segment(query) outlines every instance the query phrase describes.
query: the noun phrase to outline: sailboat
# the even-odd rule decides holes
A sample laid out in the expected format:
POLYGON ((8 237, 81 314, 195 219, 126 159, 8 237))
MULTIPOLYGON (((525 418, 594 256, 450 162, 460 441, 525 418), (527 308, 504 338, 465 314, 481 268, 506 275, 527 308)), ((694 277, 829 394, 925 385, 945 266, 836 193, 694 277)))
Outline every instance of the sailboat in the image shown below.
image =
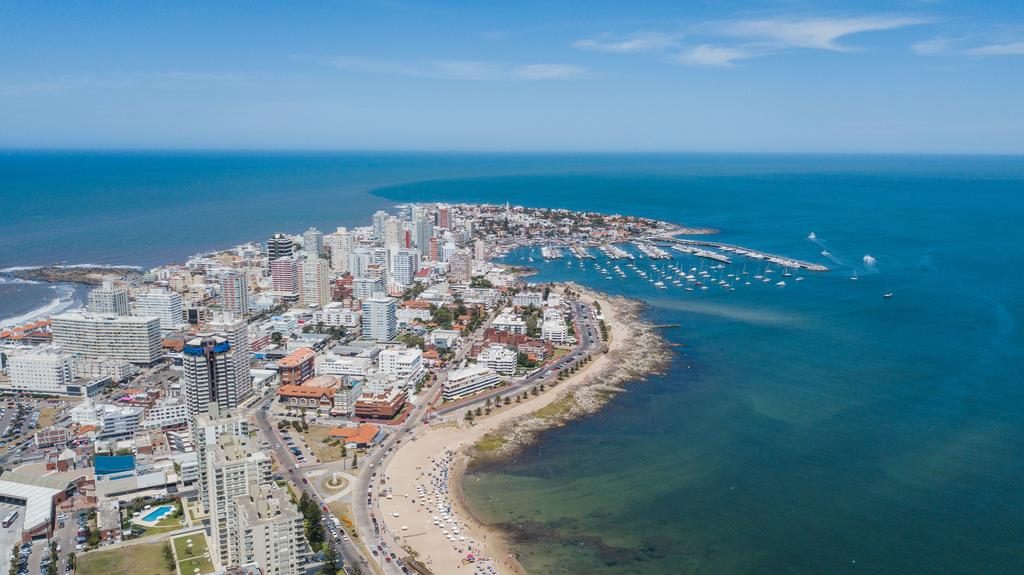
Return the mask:
POLYGON ((890 291, 883 294, 883 299, 888 299, 892 298, 894 294, 890 291))
POLYGON ((853 274, 849 279, 853 281, 857 281, 858 279, 857 271, 855 269, 853 273, 853 274))

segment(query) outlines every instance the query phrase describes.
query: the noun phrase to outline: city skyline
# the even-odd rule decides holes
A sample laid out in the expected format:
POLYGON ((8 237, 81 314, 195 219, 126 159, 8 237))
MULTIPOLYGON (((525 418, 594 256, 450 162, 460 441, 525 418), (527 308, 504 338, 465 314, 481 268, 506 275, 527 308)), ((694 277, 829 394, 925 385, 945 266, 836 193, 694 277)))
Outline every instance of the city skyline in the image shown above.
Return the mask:
POLYGON ((143 9, 131 5, 69 6, 46 10, 17 2, 5 10, 0 88, 0 148, 520 151, 554 152, 1023 153, 1020 92, 1024 85, 1024 8, 1007 4, 980 9, 967 3, 909 2, 829 4, 777 2, 726 2, 683 7, 657 1, 640 8, 617 3, 459 7, 435 3, 355 2, 278 7, 187 4, 143 9))

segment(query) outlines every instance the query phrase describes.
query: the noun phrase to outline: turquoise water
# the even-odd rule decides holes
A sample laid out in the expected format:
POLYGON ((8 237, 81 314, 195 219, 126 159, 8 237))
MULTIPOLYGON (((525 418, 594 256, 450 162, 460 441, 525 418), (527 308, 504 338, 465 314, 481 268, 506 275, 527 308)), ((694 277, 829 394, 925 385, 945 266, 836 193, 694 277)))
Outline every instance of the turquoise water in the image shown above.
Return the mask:
POLYGON ((678 347, 669 373, 632 386, 598 415, 545 434, 540 444, 511 461, 477 470, 467 478, 466 491, 476 514, 511 531, 526 567, 533 573, 1019 573, 1024 567, 1024 499, 1019 484, 1024 472, 1024 393, 1021 389, 1024 243, 1024 182, 1019 161, 927 160, 911 159, 804 169, 737 167, 732 173, 577 175, 559 178, 519 177, 420 183, 388 191, 388 197, 404 200, 419 196, 471 200, 498 197, 520 202, 637 213, 689 224, 721 227, 721 240, 826 263, 836 270, 779 288, 771 284, 740 285, 735 292, 660 290, 637 278, 606 280, 598 272, 515 252, 507 260, 541 268, 537 281, 569 279, 646 301, 651 322, 681 325, 664 333, 678 347), (868 253, 878 261, 874 267, 863 264, 868 253))
MULTIPOLYGON (((721 229, 720 240, 825 263, 836 270, 779 288, 763 284, 703 292, 662 291, 636 279, 606 280, 592 270, 535 260, 542 280, 574 279, 606 291, 644 299, 650 321, 681 326, 663 333, 679 346, 668 374, 632 385, 599 414, 546 434, 540 444, 510 462, 474 471, 466 485, 475 512, 515 534, 523 561, 535 573, 1019 573, 1024 567, 1024 451, 1021 320, 1024 316, 1024 162, 1021 158, 744 156, 545 156, 370 154, 0 154, 0 267, 66 261, 149 265, 182 259, 192 253, 307 227, 364 224, 377 208, 414 200, 488 201, 630 213, 721 229), (862 261, 867 253, 878 260, 871 268, 862 261)), ((510 261, 532 264, 520 251, 510 261)))
POLYGON ((142 519, 148 522, 154 522, 159 520, 173 511, 174 507, 169 505, 164 505, 156 508, 147 513, 142 519))

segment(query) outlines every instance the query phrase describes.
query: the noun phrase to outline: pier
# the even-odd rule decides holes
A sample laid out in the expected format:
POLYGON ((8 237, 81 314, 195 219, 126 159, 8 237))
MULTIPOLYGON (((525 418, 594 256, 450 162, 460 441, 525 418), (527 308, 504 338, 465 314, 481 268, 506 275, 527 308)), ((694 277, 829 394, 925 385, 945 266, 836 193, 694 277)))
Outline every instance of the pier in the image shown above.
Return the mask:
POLYGON ((795 259, 750 249, 745 247, 710 241, 680 239, 676 238, 662 240, 670 243, 674 249, 725 263, 732 263, 728 256, 700 248, 712 248, 726 252, 751 258, 766 261, 790 268, 818 272, 827 272, 829 268, 820 264, 795 259))

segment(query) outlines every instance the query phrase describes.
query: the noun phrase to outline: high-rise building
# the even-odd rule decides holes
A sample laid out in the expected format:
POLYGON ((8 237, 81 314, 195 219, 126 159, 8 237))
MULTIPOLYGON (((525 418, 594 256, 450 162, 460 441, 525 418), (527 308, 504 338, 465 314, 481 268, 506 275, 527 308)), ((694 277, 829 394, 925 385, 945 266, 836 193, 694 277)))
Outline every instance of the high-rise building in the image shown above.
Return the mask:
POLYGON ((415 247, 424 255, 428 253, 431 239, 433 238, 434 230, 433 222, 425 214, 414 222, 416 235, 415 240, 415 247))
POLYGON ((386 248, 402 247, 404 234, 403 221, 396 217, 392 216, 385 221, 383 243, 386 248))
POLYGON ((249 310, 249 293, 248 280, 244 272, 236 270, 228 270, 220 274, 219 279, 221 290, 220 297, 222 306, 224 310, 231 313, 235 316, 240 318, 248 316, 249 310))
POLYGON ((411 285, 414 280, 416 272, 419 271, 419 251, 415 249, 400 249, 393 252, 391 269, 393 278, 396 283, 405 286, 411 285))
POLYGON ((373 227, 373 239, 378 240, 383 240, 384 238, 385 222, 388 220, 389 216, 387 212, 381 210, 376 212, 372 217, 373 227))
POLYGON ((233 352, 237 379, 240 397, 246 398, 252 393, 251 358, 252 351, 249 339, 248 322, 244 319, 235 316, 229 312, 215 313, 212 321, 207 324, 208 331, 219 334, 225 338, 233 352))
POLYGON ((352 283, 352 297, 357 300, 364 301, 373 296, 373 294, 384 291, 385 287, 385 280, 381 277, 364 277, 360 278, 355 278, 352 283))
POLYGON ((242 541, 237 535, 239 519, 236 499, 257 493, 261 485, 268 485, 272 482, 270 458, 248 437, 241 437, 231 434, 220 434, 212 446, 207 446, 206 471, 202 487, 205 488, 212 534, 211 541, 211 551, 219 560, 221 565, 228 566, 240 565, 242 541))
POLYGON ((325 241, 330 250, 330 263, 331 271, 338 274, 342 274, 350 272, 350 260, 354 247, 354 239, 351 233, 344 227, 339 227, 337 231, 325 237, 325 241))
MULTIPOLYGON (((396 244, 387 248, 383 247, 379 247, 371 248, 370 253, 370 261, 371 265, 376 265, 385 270, 385 272, 390 269, 391 263, 390 258, 390 254, 400 248, 396 244)), ((369 265, 366 275, 369 275, 369 265)))
POLYGON ((270 262, 272 284, 272 288, 275 296, 290 302, 298 301, 300 288, 299 283, 299 262, 294 256, 283 256, 270 262))
POLYGON ((395 299, 387 296, 383 293, 379 292, 362 302, 362 338, 376 341, 391 341, 397 336, 397 303, 395 299))
POLYGON ((457 245, 451 242, 445 242, 441 247, 441 262, 450 262, 455 253, 458 251, 457 245))
POLYGON ((234 501, 234 513, 229 513, 228 558, 232 566, 254 563, 259 565, 263 573, 270 574, 295 575, 305 572, 303 561, 304 518, 290 500, 288 492, 275 484, 263 483, 246 495, 237 496, 234 501))
POLYGON ((269 261, 273 261, 279 258, 291 256, 293 254, 294 244, 292 238, 284 234, 276 233, 267 241, 267 253, 269 261))
POLYGON ((215 404, 224 412, 235 408, 251 395, 251 383, 247 376, 240 377, 234 354, 226 338, 219 336, 207 335, 194 338, 186 342, 183 352, 184 390, 189 412, 192 415, 208 412, 210 404, 215 404))
POLYGON ((64 313, 52 318, 51 327, 54 343, 68 353, 77 354, 87 357, 101 357, 148 365, 155 363, 162 357, 160 323, 157 317, 129 317, 105 314, 79 313, 64 313))
POLYGON ((450 229, 451 227, 450 209, 447 205, 443 205, 438 207, 438 227, 446 229, 450 229))
POLYGON ((472 278, 472 256, 468 250, 458 250, 450 257, 450 277, 452 281, 461 282, 469 282, 472 278))
POLYGON ((318 258, 323 252, 323 245, 324 237, 321 231, 314 227, 309 227, 303 234, 303 250, 308 257, 313 257, 318 258))
POLYGON ((93 313, 104 314, 111 314, 121 316, 126 316, 130 314, 128 290, 122 286, 115 286, 112 281, 104 280, 102 285, 91 290, 88 296, 87 310, 93 313))
POLYGON ((372 256, 369 248, 363 247, 355 247, 352 252, 349 259, 349 272, 355 277, 365 277, 367 268, 372 262, 372 256))
POLYGON ((427 259, 430 261, 436 262, 440 261, 440 252, 439 241, 437 237, 431 237, 429 241, 429 245, 427 255, 427 259))
POLYGON ((482 239, 475 239, 474 248, 474 259, 479 262, 485 262, 487 259, 487 247, 486 242, 482 239))
POLYGON ((212 506, 209 500, 209 477, 207 473, 209 469, 209 460, 219 439, 223 436, 232 436, 242 438, 248 437, 250 430, 248 419, 240 415, 222 412, 216 404, 209 406, 209 413, 202 413, 190 416, 189 428, 192 442, 198 460, 199 487, 198 491, 204 512, 211 513, 212 506))
POLYGON ((137 295, 135 302, 135 315, 143 317, 154 317, 158 318, 161 331, 166 332, 176 330, 184 323, 182 297, 179 293, 165 289, 154 289, 137 295))
POLYGON ((302 305, 322 307, 331 300, 331 296, 328 273, 328 265, 326 261, 317 257, 308 256, 301 264, 301 284, 300 301, 302 305))

